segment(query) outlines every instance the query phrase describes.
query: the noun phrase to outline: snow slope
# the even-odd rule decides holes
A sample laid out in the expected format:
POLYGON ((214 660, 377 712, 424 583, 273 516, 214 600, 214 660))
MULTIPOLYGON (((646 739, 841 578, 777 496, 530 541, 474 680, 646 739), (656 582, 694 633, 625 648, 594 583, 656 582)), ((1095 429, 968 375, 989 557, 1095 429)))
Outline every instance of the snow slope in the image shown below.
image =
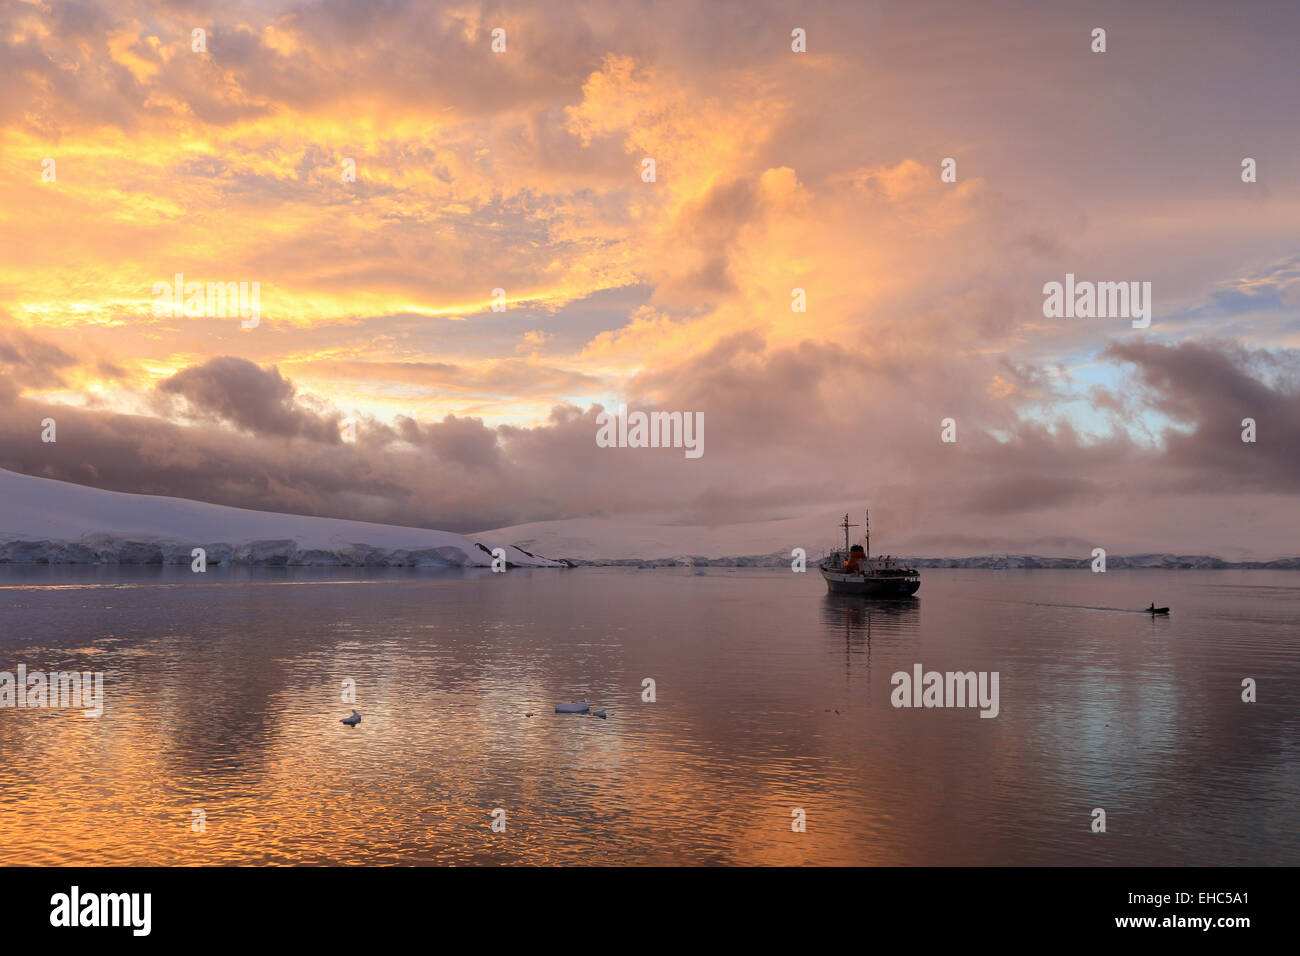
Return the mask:
POLYGON ((262 565, 491 566, 491 548, 504 546, 508 562, 517 566, 560 567, 561 563, 528 554, 495 538, 473 538, 448 532, 338 519, 254 511, 176 498, 118 493, 0 470, 0 563, 71 563, 190 564, 192 548, 204 547, 209 563, 262 565))

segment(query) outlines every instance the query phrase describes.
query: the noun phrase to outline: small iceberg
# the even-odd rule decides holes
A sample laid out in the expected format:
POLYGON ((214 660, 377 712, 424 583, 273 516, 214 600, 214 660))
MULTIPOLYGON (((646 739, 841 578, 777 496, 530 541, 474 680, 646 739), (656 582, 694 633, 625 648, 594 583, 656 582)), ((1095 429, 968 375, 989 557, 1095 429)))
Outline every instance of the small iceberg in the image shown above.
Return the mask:
POLYGON ((346 725, 354 727, 358 725, 361 721, 361 715, 354 709, 349 717, 341 719, 340 722, 346 725))
POLYGON ((588 702, 579 702, 577 703, 555 705, 555 713, 570 713, 581 714, 588 713, 590 709, 588 702))

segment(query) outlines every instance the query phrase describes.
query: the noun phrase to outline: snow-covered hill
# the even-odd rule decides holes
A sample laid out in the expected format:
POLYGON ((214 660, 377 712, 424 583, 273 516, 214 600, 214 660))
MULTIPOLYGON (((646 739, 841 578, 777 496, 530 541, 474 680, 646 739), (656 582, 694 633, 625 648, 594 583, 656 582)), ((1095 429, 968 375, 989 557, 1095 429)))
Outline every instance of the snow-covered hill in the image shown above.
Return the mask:
POLYGON ((448 532, 337 519, 254 511, 176 498, 118 493, 0 470, 0 563, 69 563, 190 564, 192 548, 204 548, 209 564, 284 565, 336 565, 486 567, 492 564, 491 548, 504 547, 509 564, 527 567, 561 567, 562 563, 533 555, 495 539, 469 537, 448 532))

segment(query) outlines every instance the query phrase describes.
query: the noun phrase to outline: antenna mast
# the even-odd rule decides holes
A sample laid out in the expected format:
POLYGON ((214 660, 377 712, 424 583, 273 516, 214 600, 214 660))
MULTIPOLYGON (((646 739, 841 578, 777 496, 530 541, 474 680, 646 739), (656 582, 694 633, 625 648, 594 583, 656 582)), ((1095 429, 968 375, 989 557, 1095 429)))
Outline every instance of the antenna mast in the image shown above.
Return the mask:
POLYGON ((849 542, 849 528, 857 526, 849 523, 849 516, 846 512, 842 525, 845 535, 845 560, 848 560, 850 547, 849 542))

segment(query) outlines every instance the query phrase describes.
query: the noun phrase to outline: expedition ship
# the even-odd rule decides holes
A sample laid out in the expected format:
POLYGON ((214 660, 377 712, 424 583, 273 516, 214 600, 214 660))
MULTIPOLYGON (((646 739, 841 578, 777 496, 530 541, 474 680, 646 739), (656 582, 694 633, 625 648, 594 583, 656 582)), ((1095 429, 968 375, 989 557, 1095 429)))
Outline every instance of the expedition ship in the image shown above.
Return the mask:
POLYGON ((869 511, 864 524, 864 545, 849 544, 849 529, 857 526, 850 523, 846 513, 842 526, 844 530, 844 551, 834 550, 821 561, 819 568, 830 592, 878 597, 905 597, 913 595, 920 588, 920 576, 917 570, 902 565, 890 556, 870 558, 869 511))

